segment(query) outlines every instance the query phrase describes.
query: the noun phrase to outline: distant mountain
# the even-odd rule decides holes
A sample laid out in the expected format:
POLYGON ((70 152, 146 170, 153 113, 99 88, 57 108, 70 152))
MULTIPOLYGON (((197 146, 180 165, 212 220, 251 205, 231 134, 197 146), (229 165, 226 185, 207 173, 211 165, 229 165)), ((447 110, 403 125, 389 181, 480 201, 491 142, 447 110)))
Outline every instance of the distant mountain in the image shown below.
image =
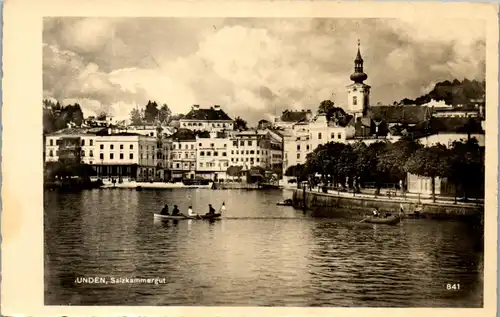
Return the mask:
POLYGON ((457 105, 462 105, 466 107, 475 104, 470 100, 483 99, 485 94, 485 81, 478 81, 465 79, 461 82, 456 79, 451 82, 447 80, 436 84, 432 90, 428 93, 413 100, 406 98, 401 100, 398 104, 405 105, 421 105, 430 102, 432 98, 437 101, 443 100, 448 104, 456 106, 457 105))

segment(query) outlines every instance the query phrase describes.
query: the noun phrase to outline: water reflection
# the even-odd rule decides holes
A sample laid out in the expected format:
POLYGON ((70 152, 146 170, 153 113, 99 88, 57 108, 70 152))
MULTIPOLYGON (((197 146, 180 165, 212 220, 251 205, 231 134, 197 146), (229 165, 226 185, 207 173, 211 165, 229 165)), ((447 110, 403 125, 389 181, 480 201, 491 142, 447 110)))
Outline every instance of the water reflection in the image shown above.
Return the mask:
POLYGON ((355 224, 351 219, 314 219, 298 210, 275 204, 287 197, 287 192, 276 191, 182 190, 155 191, 111 190, 96 190, 69 194, 45 193, 45 304, 102 305, 234 305, 271 306, 422 307, 431 306, 454 307, 480 307, 482 303, 482 265, 481 232, 463 223, 425 220, 406 220, 398 226, 355 224), (171 208, 175 203, 183 213, 191 204, 195 212, 205 213, 209 202, 217 209, 224 201, 227 207, 222 220, 214 221, 185 220, 165 221, 153 219, 152 213, 160 210, 166 202, 171 208), (74 284, 74 278, 83 276, 112 276, 116 277, 165 278, 169 283, 156 285, 142 284, 74 284), (445 283, 462 283, 460 291, 446 291, 445 283))

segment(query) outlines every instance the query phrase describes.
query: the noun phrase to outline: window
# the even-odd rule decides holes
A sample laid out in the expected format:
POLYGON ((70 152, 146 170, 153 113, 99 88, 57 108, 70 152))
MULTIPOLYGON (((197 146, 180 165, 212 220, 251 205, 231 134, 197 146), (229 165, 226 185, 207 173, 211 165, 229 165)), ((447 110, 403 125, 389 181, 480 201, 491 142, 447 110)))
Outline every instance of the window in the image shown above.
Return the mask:
POLYGON ((110 149, 114 149, 114 145, 112 143, 110 146, 110 149))
POLYGON ((133 145, 131 143, 130 147, 131 151, 133 149, 133 145))
POLYGON ((216 150, 214 153, 214 156, 218 156, 218 152, 216 150))
POLYGON ((93 150, 90 150, 89 155, 91 157, 93 157, 93 150))
POLYGON ((331 139, 334 139, 335 137, 335 133, 331 133, 331 139))
POLYGON ((176 163, 176 168, 179 168, 180 167, 179 163, 176 163))
POLYGON ((81 141, 81 146, 85 146, 85 141, 83 138, 81 141))
POLYGON ((120 153, 120 159, 122 160, 124 157, 123 153, 120 153))
POLYGON ((200 164, 200 167, 203 167, 203 162, 200 162, 199 166, 200 164))
POLYGON ((254 154, 254 150, 250 150, 250 154, 254 154))
POLYGON ((260 159, 258 158, 256 160, 258 163, 260 159))
POLYGON ((249 159, 247 158, 244 160, 248 162, 249 159))
POLYGON ((306 145, 306 149, 308 152, 310 148, 309 145, 306 145))
POLYGON ((104 154, 102 153, 100 153, 100 159, 103 160, 104 158, 104 154))
POLYGON ((202 145, 202 143, 198 143, 200 144, 197 146, 201 147, 202 145))
POLYGON ((237 149, 236 154, 239 154, 239 150, 238 151, 237 149))
POLYGON ((143 154, 141 152, 140 157, 141 161, 143 158, 143 154))
POLYGON ((227 167, 228 166, 228 162, 225 162, 224 165, 224 167, 227 167))
POLYGON ((234 158, 231 158, 232 163, 234 160, 234 158))
MULTIPOLYGON (((238 142, 237 141, 233 141, 233 146, 237 146, 238 144, 238 142)), ((51 139, 51 141, 52 141, 52 140, 51 139)))
POLYGON ((114 157, 114 154, 112 153, 110 153, 110 159, 111 161, 114 157))
POLYGON ((211 143, 210 146, 213 147, 214 147, 214 143, 211 143))
POLYGON ((318 139, 322 139, 322 133, 320 133, 322 132, 318 133, 318 139))
POLYGON ((50 139, 49 143, 51 147, 52 145, 53 147, 53 139, 50 139))
POLYGON ((297 159, 300 159, 300 153, 297 153, 297 159))
POLYGON ((185 153, 185 158, 188 158, 188 153, 185 153))
POLYGON ((82 150, 81 152, 81 156, 84 157, 85 157, 85 151, 82 150))
POLYGON ((200 156, 204 156, 205 154, 204 150, 203 152, 202 150, 200 153, 200 156))
POLYGON ((222 145, 225 147, 227 147, 227 144, 222 145))
POLYGON ((192 143, 190 148, 193 149, 194 149, 194 143, 193 145, 192 143))
POLYGON ((222 156, 226 157, 227 155, 227 153, 226 152, 222 152, 222 156))
MULTIPOLYGON (((49 156, 52 157, 53 157, 53 152, 51 149, 49 152, 49 156)), ((52 141, 52 140, 51 139, 51 141, 52 141)))
POLYGON ((176 149, 176 147, 174 143, 172 146, 172 149, 176 149))
POLYGON ((211 152, 207 151, 206 155, 207 153, 207 156, 211 156, 211 152))
POLYGON ((257 150, 257 154, 260 154, 260 150, 257 150))
POLYGON ((249 150, 246 150, 246 154, 248 155, 249 154, 249 150))
POLYGON ((240 141, 240 146, 244 146, 244 141, 240 141))
POLYGON ((149 154, 146 154, 146 158, 148 161, 149 157, 149 154))
POLYGON ((236 158, 236 162, 240 161, 239 160, 239 158, 236 158))
POLYGON ((297 151, 300 151, 300 145, 297 145, 297 151))
POLYGON ((123 150, 124 149, 124 145, 122 144, 120 144, 120 150, 123 150))
POLYGON ((102 143, 100 146, 101 151, 102 150, 104 149, 104 145, 102 143))
POLYGON ((252 146, 252 141, 248 141, 248 146, 252 146))
POLYGON ((254 160, 253 156, 251 159, 250 157, 250 161, 253 162, 254 160))
POLYGON ((189 148, 188 144, 185 144, 185 149, 188 149, 189 148))
POLYGON ((129 159, 131 159, 132 161, 133 157, 133 153, 130 153, 129 155, 129 159))
POLYGON ((341 139, 342 138, 342 134, 340 133, 338 133, 338 139, 341 139))
POLYGON ((353 96, 352 100, 352 104, 355 105, 357 105, 357 96, 353 96))
POLYGON ((234 154, 234 150, 231 150, 231 154, 234 154))
POLYGON ((89 140, 90 144, 90 146, 93 146, 93 140, 91 140, 93 139, 89 140))

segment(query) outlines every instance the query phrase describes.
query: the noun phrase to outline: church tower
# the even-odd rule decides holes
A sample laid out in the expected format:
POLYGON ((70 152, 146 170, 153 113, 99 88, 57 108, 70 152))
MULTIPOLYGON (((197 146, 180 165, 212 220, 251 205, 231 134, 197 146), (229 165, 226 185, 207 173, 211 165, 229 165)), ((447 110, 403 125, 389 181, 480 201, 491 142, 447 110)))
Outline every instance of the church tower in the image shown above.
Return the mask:
POLYGON ((356 118, 358 118, 366 115, 369 107, 369 102, 370 86, 364 83, 363 82, 369 77, 363 71, 363 60, 361 56, 360 49, 360 42, 358 39, 358 48, 357 55, 354 62, 354 73, 349 77, 354 83, 350 84, 352 85, 347 86, 348 97, 347 108, 347 112, 354 116, 356 118))

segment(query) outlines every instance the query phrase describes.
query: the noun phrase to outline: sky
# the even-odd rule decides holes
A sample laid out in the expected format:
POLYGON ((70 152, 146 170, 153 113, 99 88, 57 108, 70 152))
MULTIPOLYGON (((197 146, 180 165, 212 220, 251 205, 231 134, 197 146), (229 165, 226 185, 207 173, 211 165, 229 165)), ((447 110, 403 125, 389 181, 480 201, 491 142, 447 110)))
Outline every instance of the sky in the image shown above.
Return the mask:
POLYGON ((261 119, 271 119, 286 109, 310 109, 315 111, 322 100, 330 99, 338 106, 345 107, 347 100, 346 86, 352 83, 349 78, 353 71, 358 39, 364 61, 364 70, 368 77, 365 83, 371 86, 371 104, 389 104, 404 98, 415 98, 428 92, 438 81, 468 78, 483 81, 485 77, 485 20, 464 19, 432 20, 360 19, 333 18, 329 19, 289 18, 86 18, 44 18, 43 41, 43 98, 60 101, 63 105, 80 103, 86 117, 106 111, 119 120, 127 119, 132 108, 143 107, 149 100, 168 105, 173 113, 187 113, 195 103, 203 107, 219 105, 233 118, 239 116, 253 124, 261 119))

